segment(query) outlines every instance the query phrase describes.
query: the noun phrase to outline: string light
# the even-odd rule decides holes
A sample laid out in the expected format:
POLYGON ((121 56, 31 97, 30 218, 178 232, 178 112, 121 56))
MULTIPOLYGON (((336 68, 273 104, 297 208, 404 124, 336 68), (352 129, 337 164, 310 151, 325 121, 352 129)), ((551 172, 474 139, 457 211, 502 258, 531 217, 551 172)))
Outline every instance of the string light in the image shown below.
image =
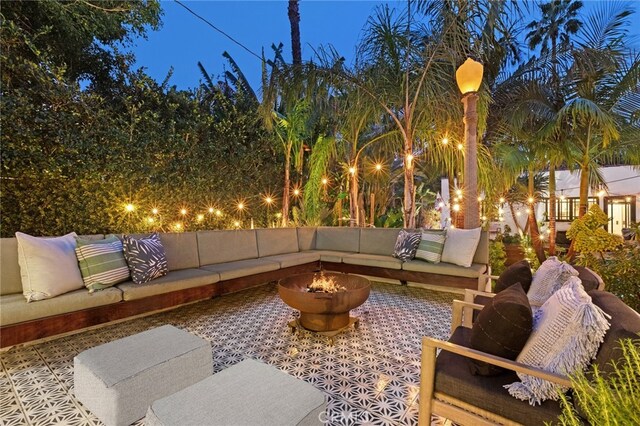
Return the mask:
POLYGON ((455 192, 458 197, 461 197, 462 195, 462 191, 461 189, 457 189, 455 192))
POLYGON ((631 200, 631 198, 632 197, 629 196, 625 197, 625 201, 628 202, 632 201, 631 200))
POLYGON ((458 204, 454 204, 453 206, 453 210, 456 212, 458 212, 460 209, 460 205, 458 204))
POLYGON ((504 197, 500 197, 499 199, 499 203, 502 204, 505 202, 505 198, 504 197))
POLYGON ((528 202, 528 203, 532 204, 535 200, 532 196, 529 196, 527 200, 528 202))
POLYGON ((222 211, 218 210, 215 211, 216 216, 221 217, 222 215, 222 211))
POLYGON ((540 233, 539 238, 542 242, 544 240, 544 236, 545 235, 541 234, 540 233))
POLYGON ((450 228, 455 228, 455 226, 452 222, 452 224, 450 224, 450 228))
POLYGON ((147 220, 148 223, 150 224, 154 223, 154 219, 152 217, 148 217, 147 220))
POLYGON ((349 170, 349 172, 352 176, 355 175, 356 171, 356 168, 354 167, 350 167, 349 170))
POLYGON ((516 217, 517 215, 519 217, 521 214, 520 210, 519 212, 518 210, 516 213, 516 217))
POLYGON ((198 214, 197 216, 197 220, 198 222, 202 222, 204 219, 204 215, 202 214, 198 214))
POLYGON ((184 216, 187 214, 187 210, 183 208, 180 210, 180 214, 184 216))
POLYGON ((214 213, 215 209, 213 207, 209 207, 208 210, 209 213, 212 214, 214 213))
POLYGON ((447 145, 449 141, 447 137, 442 138, 442 141, 441 141, 443 145, 447 145))
POLYGON ((152 214, 157 215, 159 212, 157 208, 153 208, 152 210, 152 214))
POLYGON ((481 218, 484 222, 485 220, 486 222, 487 218, 486 216, 482 216, 481 218))
POLYGON ((327 185, 328 183, 328 179, 326 178, 322 178, 321 184, 322 183, 323 185, 327 185))
POLYGON ((177 230, 183 229, 182 228, 182 224, 180 223, 175 223, 174 225, 174 229, 177 230))
POLYGON ((477 198, 478 202, 482 202, 483 198, 480 196, 478 197, 477 198))
POLYGON ((128 212, 133 212, 135 210, 135 206, 132 204, 126 204, 125 206, 125 210, 128 212))
POLYGON ((277 212, 279 213, 275 213, 277 214, 275 215, 277 218, 281 218, 282 217, 282 213, 281 212, 277 212))
POLYGON ((406 155, 405 160, 406 158, 405 163, 407 168, 411 168, 412 166, 412 162, 414 159, 414 158, 413 154, 410 153, 406 155))
POLYGON ((454 202, 458 202, 459 200, 459 198, 458 197, 454 197, 453 200, 454 202))
POLYGON ((300 190, 297 188, 296 187, 293 191, 293 195, 297 197, 298 196, 300 195, 300 190))
POLYGON ((383 164, 377 163, 375 166, 376 171, 381 171, 383 166, 381 165, 383 164))
POLYGON ((443 208, 445 207, 445 203, 443 202, 439 202, 438 206, 439 208, 443 208))
POLYGON ((235 227, 239 228, 241 224, 240 223, 239 221, 235 221, 234 224, 235 227))
POLYGON ((505 211, 501 208, 500 209, 499 207, 498 212, 501 216, 504 212, 505 211))
POLYGON ((527 214, 530 214, 531 213, 531 209, 527 208, 526 211, 527 214))
POLYGON ((459 143, 457 146, 457 147, 459 150, 463 150, 464 146, 462 143, 459 143))
POLYGON ((243 210, 244 208, 245 207, 243 202, 239 202, 237 205, 237 209, 239 210, 243 210))
POLYGON ((273 198, 269 196, 265 197, 264 201, 269 205, 271 205, 273 202, 273 198))

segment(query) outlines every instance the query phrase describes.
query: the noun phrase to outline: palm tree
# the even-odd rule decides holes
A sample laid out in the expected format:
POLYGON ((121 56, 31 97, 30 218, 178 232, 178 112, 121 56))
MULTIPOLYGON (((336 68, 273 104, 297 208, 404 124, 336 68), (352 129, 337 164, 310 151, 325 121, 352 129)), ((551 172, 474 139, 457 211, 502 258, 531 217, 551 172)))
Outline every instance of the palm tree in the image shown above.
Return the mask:
POLYGON ((611 162, 637 164, 640 154, 640 119, 638 115, 640 108, 640 55, 626 46, 627 25, 633 10, 626 4, 605 3, 588 18, 578 38, 577 48, 572 52, 573 62, 568 72, 568 100, 558 113, 554 125, 557 129, 567 125, 572 129, 570 148, 580 170, 580 193, 579 218, 587 212, 588 194, 592 172, 597 172, 599 165, 611 162))
MULTIPOLYGON (((570 37, 578 32, 582 22, 576 18, 582 6, 582 1, 566 0, 554 0, 540 5, 542 19, 533 21, 526 27, 531 30, 526 37, 531 50, 541 45, 541 55, 550 54, 551 66, 551 91, 550 108, 556 112, 563 106, 564 102, 561 91, 559 70, 558 69, 558 43, 560 42, 562 49, 568 49, 570 42, 570 37)), ((562 161, 562 156, 556 156, 549 160, 549 255, 555 255, 556 224, 556 185, 555 172, 558 160, 562 161)), ((556 151, 553 147, 560 147, 566 140, 566 135, 561 132, 553 132, 550 144, 551 152, 556 151)))
POLYGON ((301 49, 300 26, 299 0, 289 0, 288 5, 288 15, 291 31, 291 43, 293 63, 294 67, 300 67, 302 64, 301 49))

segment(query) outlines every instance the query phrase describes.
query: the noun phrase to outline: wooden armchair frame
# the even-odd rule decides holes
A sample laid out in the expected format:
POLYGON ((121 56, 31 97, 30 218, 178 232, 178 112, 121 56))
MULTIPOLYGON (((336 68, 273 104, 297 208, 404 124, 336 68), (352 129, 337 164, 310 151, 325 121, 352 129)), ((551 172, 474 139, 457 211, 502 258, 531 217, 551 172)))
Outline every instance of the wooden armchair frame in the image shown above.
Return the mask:
MULTIPOLYGON (((494 424, 517 425, 518 423, 460 400, 439 392, 434 392, 435 379, 436 355, 438 349, 448 351, 466 357, 484 362, 517 372, 541 378, 565 387, 571 387, 571 383, 568 377, 529 366, 459 345, 424 336, 422 342, 422 349, 419 403, 419 426, 426 426, 430 424, 432 414, 436 414, 449 419, 456 423, 463 425, 490 425, 494 424)), ((466 327, 464 321, 470 321, 473 310, 481 310, 484 306, 454 299, 453 306, 452 330, 461 325, 466 327)), ((483 296, 489 294, 480 292, 483 296)), ((469 290, 471 294, 475 291, 469 290)))

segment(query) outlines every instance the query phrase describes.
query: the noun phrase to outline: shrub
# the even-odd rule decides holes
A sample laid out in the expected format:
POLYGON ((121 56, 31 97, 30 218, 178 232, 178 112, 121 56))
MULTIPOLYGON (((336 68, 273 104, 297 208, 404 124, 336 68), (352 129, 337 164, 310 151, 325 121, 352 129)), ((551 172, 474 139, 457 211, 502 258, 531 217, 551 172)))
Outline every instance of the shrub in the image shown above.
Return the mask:
MULTIPOLYGON (((613 373, 606 375, 602 374, 596 367, 592 367, 592 374, 577 373, 571 380, 574 391, 574 402, 579 405, 586 416, 587 424, 598 425, 625 425, 640 424, 640 406, 638 400, 640 389, 640 340, 622 339, 621 344, 623 355, 622 362, 613 365, 613 373)), ((563 411, 559 419, 561 425, 583 425, 570 401, 563 394, 561 402, 563 411)))
POLYGON ((622 248, 608 253, 603 257, 592 254, 580 254, 576 260, 577 264, 588 267, 592 269, 601 276, 605 283, 606 290, 616 295, 628 305, 635 310, 640 312, 640 246, 632 243, 630 244, 625 244, 622 248))
POLYGON ((494 275, 498 275, 502 273, 505 269, 505 262, 507 257, 504 243, 498 239, 490 242, 489 249, 489 260, 491 268, 491 273, 494 275))

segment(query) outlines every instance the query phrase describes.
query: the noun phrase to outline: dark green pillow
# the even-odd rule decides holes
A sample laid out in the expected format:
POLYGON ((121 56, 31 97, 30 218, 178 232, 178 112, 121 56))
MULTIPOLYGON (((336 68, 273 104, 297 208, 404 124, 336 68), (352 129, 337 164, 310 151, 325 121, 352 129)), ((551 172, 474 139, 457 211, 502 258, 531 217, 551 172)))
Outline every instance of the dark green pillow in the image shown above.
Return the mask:
POLYGON ((532 280, 532 274, 530 265, 527 260, 522 260, 511 265, 504 271, 500 275, 495 285, 494 292, 498 293, 510 287, 516 283, 520 283, 525 293, 528 293, 532 280))
MULTIPOLYGON (((473 326, 470 339, 471 348, 490 354, 511 360, 515 360, 526 343, 532 331, 533 323, 532 311, 527 296, 520 283, 516 283, 498 294, 483 308, 473 326)), ((479 361, 471 360, 470 365, 472 374, 487 376, 496 375, 502 373, 504 369, 479 361)))

